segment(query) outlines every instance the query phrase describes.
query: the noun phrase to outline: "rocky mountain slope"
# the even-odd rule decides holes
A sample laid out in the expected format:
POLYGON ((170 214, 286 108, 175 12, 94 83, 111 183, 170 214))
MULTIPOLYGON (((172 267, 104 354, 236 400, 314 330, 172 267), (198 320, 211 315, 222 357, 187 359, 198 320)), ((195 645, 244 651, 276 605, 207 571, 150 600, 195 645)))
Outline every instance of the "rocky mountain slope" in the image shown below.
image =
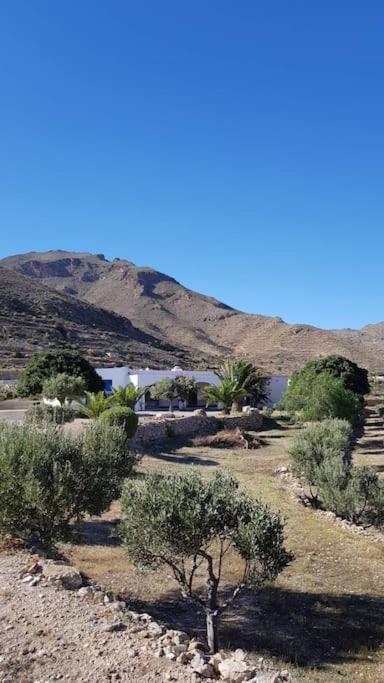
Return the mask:
POLYGON ((175 361, 194 365, 197 361, 188 354, 161 340, 136 328, 127 318, 93 305, 64 293, 58 292, 33 279, 0 265, 0 367, 17 367, 25 363, 25 359, 38 351, 69 345, 80 349, 95 365, 124 361, 130 364, 141 366, 149 365, 158 367, 175 365, 175 361))
POLYGON ((238 311, 214 299, 187 289, 172 278, 149 268, 138 267, 128 261, 117 259, 108 262, 103 255, 58 251, 44 253, 32 252, 3 259, 1 263, 8 268, 69 295, 116 313, 129 319, 136 328, 181 350, 186 357, 199 355, 202 365, 210 359, 211 364, 225 356, 233 355, 248 358, 269 370, 291 373, 309 359, 331 353, 339 353, 349 357, 373 371, 384 371, 384 323, 368 326, 359 330, 325 330, 303 324, 287 324, 279 318, 249 314, 238 311))

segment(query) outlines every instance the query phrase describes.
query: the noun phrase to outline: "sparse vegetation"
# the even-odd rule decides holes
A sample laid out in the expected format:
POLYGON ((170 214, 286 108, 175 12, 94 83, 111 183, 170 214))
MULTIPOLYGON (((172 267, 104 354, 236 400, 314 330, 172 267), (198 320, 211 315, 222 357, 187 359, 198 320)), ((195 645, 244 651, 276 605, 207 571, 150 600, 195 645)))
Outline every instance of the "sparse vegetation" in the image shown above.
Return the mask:
POLYGON ((167 476, 160 474, 149 475, 140 489, 129 482, 125 486, 122 499, 123 515, 121 531, 129 556, 138 567, 154 570, 167 564, 180 586, 183 597, 193 601, 206 615, 208 644, 212 653, 218 651, 218 626, 219 616, 246 587, 259 587, 267 581, 274 580, 293 557, 284 547, 284 532, 281 517, 264 505, 239 491, 237 482, 229 475, 218 473, 207 483, 197 474, 167 476), (218 595, 224 559, 229 550, 237 552, 243 564, 243 574, 230 596, 220 600, 218 595), (207 581, 206 596, 195 590, 194 579, 196 572, 204 567, 207 581))
POLYGON ((43 404, 39 404, 30 407, 26 412, 24 420, 28 423, 39 425, 49 424, 49 423, 58 425, 73 421, 75 417, 75 411, 68 405, 55 406, 43 404))

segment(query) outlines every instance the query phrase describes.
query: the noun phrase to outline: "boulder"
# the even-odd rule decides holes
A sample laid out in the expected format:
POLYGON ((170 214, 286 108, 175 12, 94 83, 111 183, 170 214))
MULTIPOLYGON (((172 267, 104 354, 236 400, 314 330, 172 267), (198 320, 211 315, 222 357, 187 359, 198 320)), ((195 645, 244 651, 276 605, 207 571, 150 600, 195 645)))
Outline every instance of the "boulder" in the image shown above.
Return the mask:
POLYGON ((231 683, 242 683, 249 680, 256 675, 256 669, 241 658, 243 654, 243 651, 239 650, 238 659, 235 659, 235 656, 225 659, 218 663, 218 670, 222 679, 231 683))
POLYGON ((209 664, 201 653, 197 652, 196 653, 190 662, 190 666, 193 671, 199 675, 204 678, 212 678, 215 674, 214 670, 211 664, 209 664))
POLYGON ((44 576, 47 580, 56 584, 68 590, 76 590, 82 587, 83 583, 81 572, 72 566, 53 562, 51 563, 44 564, 43 572, 44 576))

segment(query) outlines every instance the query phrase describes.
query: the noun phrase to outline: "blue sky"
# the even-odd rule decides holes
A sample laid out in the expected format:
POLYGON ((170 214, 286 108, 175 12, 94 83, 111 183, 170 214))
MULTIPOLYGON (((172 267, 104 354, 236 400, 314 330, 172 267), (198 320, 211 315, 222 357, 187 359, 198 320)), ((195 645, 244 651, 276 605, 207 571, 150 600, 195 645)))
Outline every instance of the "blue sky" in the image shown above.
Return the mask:
POLYGON ((356 327, 383 319, 384 197, 384 5, 380 2, 281 0, 195 0, 186 3, 179 0, 64 0, 3 0, 0 5, 0 255, 57 248, 106 253, 160 269, 191 287, 247 311, 280 316, 290 322, 305 322, 328 327, 356 327))

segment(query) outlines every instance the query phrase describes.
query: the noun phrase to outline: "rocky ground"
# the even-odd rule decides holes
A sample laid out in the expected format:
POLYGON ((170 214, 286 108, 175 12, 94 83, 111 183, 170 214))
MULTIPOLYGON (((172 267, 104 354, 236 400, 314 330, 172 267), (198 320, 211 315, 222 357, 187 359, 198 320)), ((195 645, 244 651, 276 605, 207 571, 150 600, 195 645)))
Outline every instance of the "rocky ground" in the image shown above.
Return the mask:
POLYGON ((121 681, 129 683, 145 683, 171 681, 186 683, 202 680, 223 680, 239 683, 246 680, 256 683, 281 683, 291 680, 289 673, 272 671, 261 660, 256 667, 248 663, 245 652, 238 650, 230 655, 219 654, 212 658, 204 651, 204 644, 197 642, 181 631, 168 631, 147 615, 131 611, 125 602, 120 601, 97 586, 84 586, 81 574, 74 568, 60 561, 47 560, 22 551, 0 553, 0 683, 23 682, 46 683, 58 680, 99 683, 121 681))

